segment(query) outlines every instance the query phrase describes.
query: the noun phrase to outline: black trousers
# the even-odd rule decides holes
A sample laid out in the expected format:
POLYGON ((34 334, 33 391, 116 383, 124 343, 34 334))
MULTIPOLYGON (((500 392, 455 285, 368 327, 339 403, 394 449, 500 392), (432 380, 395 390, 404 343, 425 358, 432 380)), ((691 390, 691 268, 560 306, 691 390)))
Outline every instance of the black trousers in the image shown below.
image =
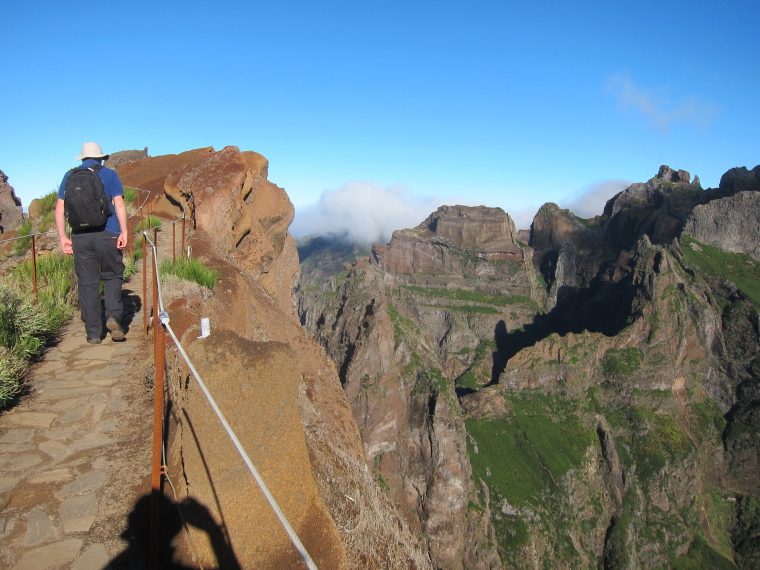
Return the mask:
POLYGON ((78 292, 81 315, 85 323, 88 338, 103 338, 103 326, 99 288, 100 280, 104 282, 104 297, 106 314, 111 314, 120 321, 123 315, 122 290, 124 268, 122 251, 116 247, 118 235, 104 231, 72 233, 75 271, 78 279, 78 292))

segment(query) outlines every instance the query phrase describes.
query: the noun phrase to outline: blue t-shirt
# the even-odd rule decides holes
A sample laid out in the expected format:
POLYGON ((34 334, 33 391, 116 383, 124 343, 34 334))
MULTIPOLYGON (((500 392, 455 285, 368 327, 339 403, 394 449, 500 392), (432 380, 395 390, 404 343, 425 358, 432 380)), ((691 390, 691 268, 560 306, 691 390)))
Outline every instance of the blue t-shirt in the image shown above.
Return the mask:
MULTIPOLYGON (((105 226, 105 231, 115 234, 120 234, 121 230, 119 222, 116 216, 113 201, 114 196, 124 196, 123 187, 118 175, 114 170, 103 167, 97 172, 104 184, 104 190, 109 202, 110 213, 105 226)), ((66 182, 71 172, 67 171, 62 180, 58 193, 58 199, 64 199, 66 182)), ((86 159, 82 161, 82 166, 90 166, 99 164, 99 161, 92 159, 86 159)))

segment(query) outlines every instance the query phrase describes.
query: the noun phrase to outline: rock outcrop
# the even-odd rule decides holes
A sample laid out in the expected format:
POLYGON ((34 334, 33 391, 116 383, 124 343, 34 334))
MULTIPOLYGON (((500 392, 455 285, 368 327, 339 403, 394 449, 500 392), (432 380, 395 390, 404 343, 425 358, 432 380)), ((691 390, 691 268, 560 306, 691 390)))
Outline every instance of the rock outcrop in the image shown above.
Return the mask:
POLYGON ((13 187, 8 184, 8 177, 0 170, 0 234, 10 231, 15 231, 23 224, 23 213, 21 201, 17 198, 13 187))
POLYGON ((499 208, 456 206, 442 206, 427 219, 414 229, 395 231, 389 246, 373 245, 373 259, 395 273, 437 273, 456 274, 460 273, 461 258, 454 253, 460 250, 471 251, 476 259, 522 262, 522 251, 515 243, 515 226, 509 215, 499 208))
POLYGON ((104 162, 104 166, 112 169, 116 169, 120 166, 126 163, 141 160, 148 157, 148 149, 146 146, 142 151, 138 150, 130 150, 120 151, 110 154, 104 162))
MULTIPOLYGON (((287 232, 294 210, 285 192, 266 179, 266 160, 258 154, 227 146, 224 150, 200 149, 174 156, 144 158, 118 167, 124 185, 151 190, 157 211, 174 220, 184 208, 193 228, 188 241, 194 256, 221 273, 212 296, 197 293, 165 298, 174 333, 181 339, 246 450, 319 568, 383 567, 386 560, 401 568, 426 568, 430 565, 405 523, 369 473, 357 426, 348 407, 334 364, 300 326, 293 307, 292 293, 299 277, 295 242, 287 232), (199 317, 210 317, 212 337, 199 339, 199 317)), ((299 567, 302 562, 269 510, 249 473, 235 455, 188 370, 176 354, 169 357, 169 384, 172 397, 172 420, 169 426, 170 472, 180 475, 178 492, 202 503, 229 539, 240 567, 275 568, 299 567)), ((197 554, 205 568, 226 563, 215 560, 213 546, 202 532, 195 532, 197 554)), ((177 545, 178 563, 192 563, 188 545, 177 545)))
POLYGON ((760 261, 760 190, 760 183, 755 189, 742 191, 728 197, 714 200, 704 205, 696 206, 685 223, 683 233, 692 237, 702 243, 714 246, 726 251, 737 253, 745 253, 760 261))

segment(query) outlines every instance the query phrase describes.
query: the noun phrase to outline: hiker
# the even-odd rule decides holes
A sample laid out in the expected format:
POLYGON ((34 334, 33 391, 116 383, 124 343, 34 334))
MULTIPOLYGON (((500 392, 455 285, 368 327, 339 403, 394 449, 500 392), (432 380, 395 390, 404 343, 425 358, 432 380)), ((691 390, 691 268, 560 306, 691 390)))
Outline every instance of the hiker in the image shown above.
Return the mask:
POLYGON ((98 143, 88 142, 82 146, 81 155, 76 157, 83 164, 65 173, 59 189, 55 212, 56 226, 63 254, 74 254, 75 271, 78 279, 78 294, 82 320, 85 324, 88 344, 100 344, 104 337, 103 332, 99 286, 101 279, 104 283, 104 298, 107 317, 106 326, 114 341, 124 341, 125 331, 121 322, 123 317, 122 288, 124 267, 122 253, 128 241, 127 216, 122 183, 114 170, 102 166, 102 160, 107 158, 98 143), (72 227, 71 240, 66 236, 66 221, 72 227))

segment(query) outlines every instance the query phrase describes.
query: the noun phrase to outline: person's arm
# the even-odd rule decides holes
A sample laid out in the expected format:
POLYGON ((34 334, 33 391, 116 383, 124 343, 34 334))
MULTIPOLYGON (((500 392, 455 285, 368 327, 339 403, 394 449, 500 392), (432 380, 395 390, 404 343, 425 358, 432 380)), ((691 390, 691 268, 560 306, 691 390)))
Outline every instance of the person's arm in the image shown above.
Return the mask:
POLYGON ((58 198, 56 203, 55 212, 55 216, 56 226, 61 247, 64 254, 73 254, 72 241, 66 236, 66 226, 64 216, 64 200, 59 198, 58 198))
POLYGON ((117 248, 122 249, 126 247, 128 242, 128 228, 126 207, 123 195, 121 195, 113 197, 113 201, 115 213, 120 226, 120 233, 117 239, 117 248))

